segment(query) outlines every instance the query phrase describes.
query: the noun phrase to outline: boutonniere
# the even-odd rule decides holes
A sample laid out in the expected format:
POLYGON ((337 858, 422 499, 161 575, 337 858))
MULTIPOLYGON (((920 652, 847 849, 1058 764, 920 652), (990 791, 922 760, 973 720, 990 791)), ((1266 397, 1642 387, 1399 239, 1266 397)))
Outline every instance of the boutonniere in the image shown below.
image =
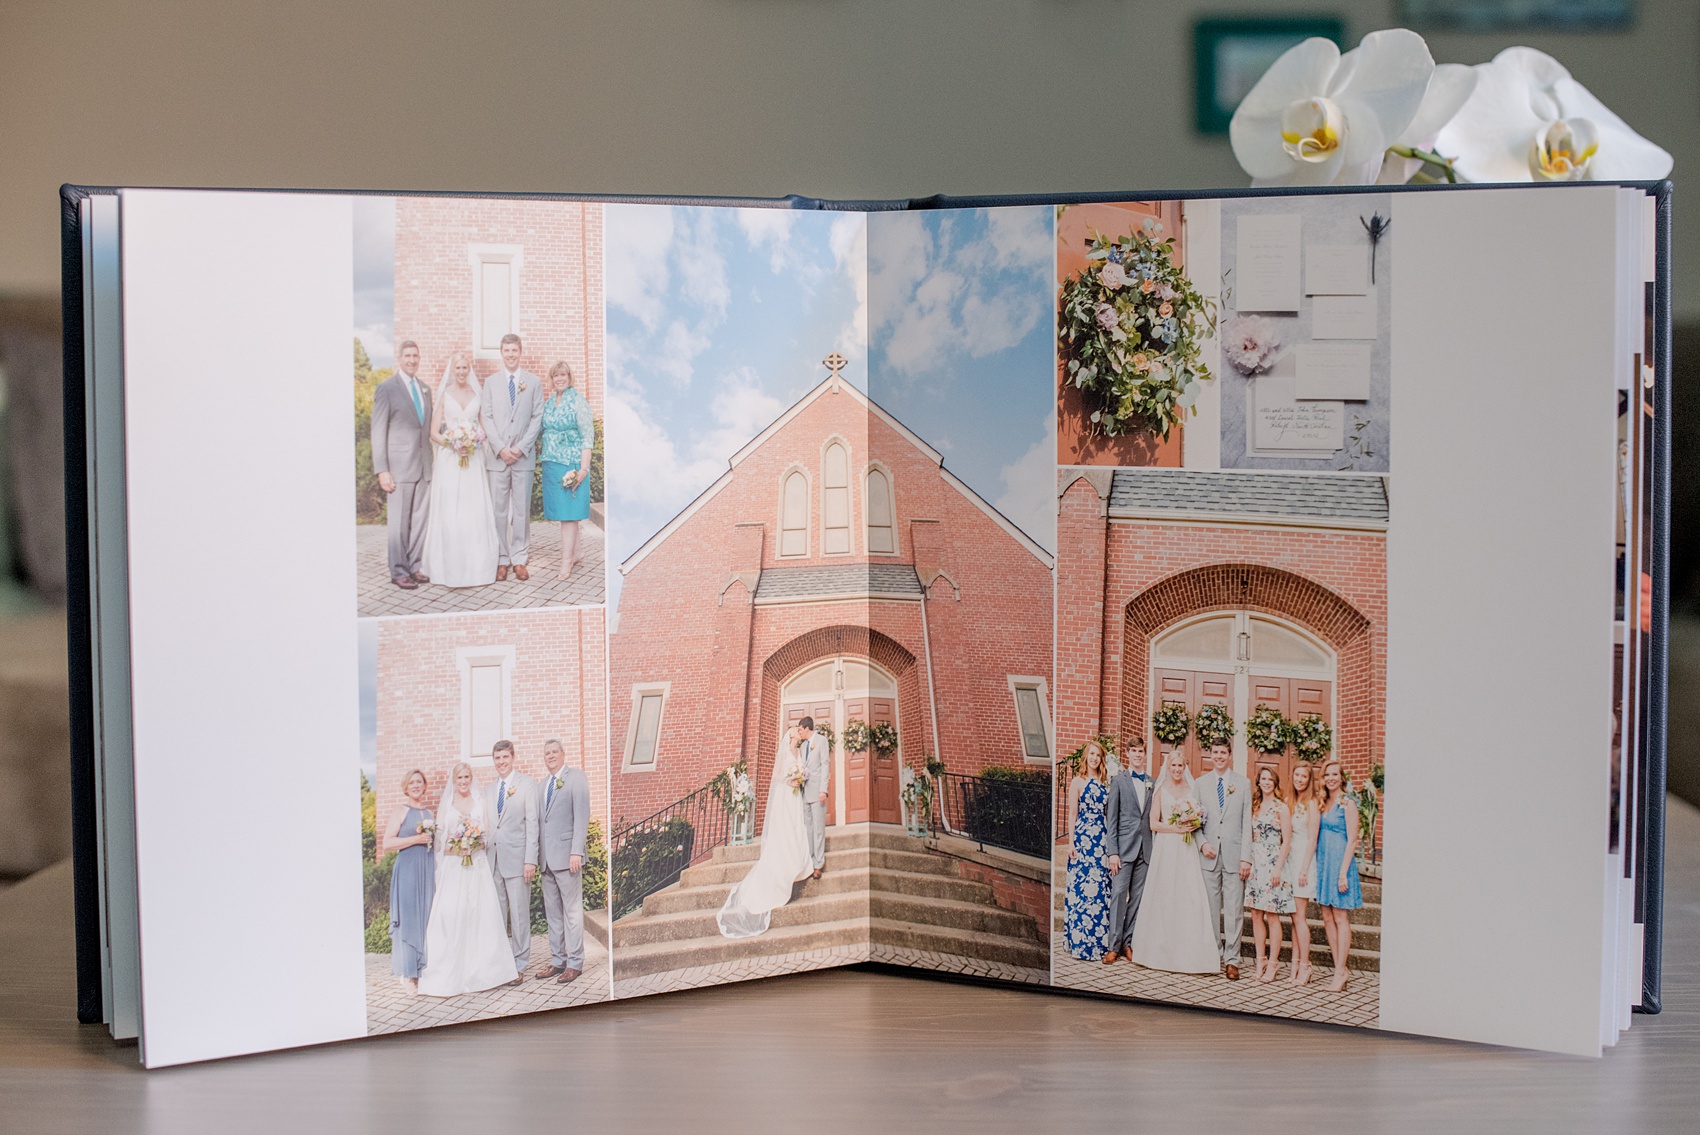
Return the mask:
POLYGON ((510 786, 507 790, 506 794, 508 798, 513 798, 517 793, 517 786, 510 786))
POLYGON ((564 789, 564 777, 557 775, 554 779, 554 786, 556 790, 564 789))
POLYGON ((1229 784, 1227 787, 1227 793, 1231 795, 1237 792, 1237 785, 1229 784))
POLYGON ((517 391, 522 392, 527 389, 527 384, 524 380, 520 380, 517 384, 517 391))

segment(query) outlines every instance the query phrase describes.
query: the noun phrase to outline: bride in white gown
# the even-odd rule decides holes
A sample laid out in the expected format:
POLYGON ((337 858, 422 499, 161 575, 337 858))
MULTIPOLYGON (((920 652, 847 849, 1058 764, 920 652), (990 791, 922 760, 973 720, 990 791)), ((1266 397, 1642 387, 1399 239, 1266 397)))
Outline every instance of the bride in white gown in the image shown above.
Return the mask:
POLYGON ((469 355, 457 351, 449 360, 434 403, 430 435, 433 441, 434 457, 421 565, 425 576, 433 583, 450 587, 480 586, 496 582, 497 535, 482 442, 465 459, 443 442, 446 434, 460 427, 481 432, 479 421, 481 395, 469 355))
POLYGON ((1133 961, 1147 968, 1180 973, 1216 973, 1221 967, 1220 948, 1210 923, 1209 904, 1196 835, 1190 843, 1181 827, 1166 822, 1173 809, 1192 799, 1185 755, 1178 749, 1169 755, 1162 777, 1154 789, 1156 798, 1151 809, 1152 850, 1146 880, 1130 943, 1133 961))
POLYGON ((722 934, 730 939, 760 935, 768 929, 772 910, 789 903, 794 883, 813 874, 813 860, 801 793, 789 782, 792 771, 801 766, 805 756, 797 751, 796 738, 789 733, 781 743, 773 771, 763 820, 760 857, 749 873, 732 889, 716 918, 722 934))
POLYGON ((476 790, 471 766, 463 762, 455 764, 437 813, 436 888, 426 931, 425 966, 418 980, 419 994, 443 997, 489 989, 514 981, 518 975, 491 868, 484 848, 472 853, 470 865, 463 865, 460 855, 444 848, 463 818, 475 821, 488 839, 493 829, 484 794, 476 790))

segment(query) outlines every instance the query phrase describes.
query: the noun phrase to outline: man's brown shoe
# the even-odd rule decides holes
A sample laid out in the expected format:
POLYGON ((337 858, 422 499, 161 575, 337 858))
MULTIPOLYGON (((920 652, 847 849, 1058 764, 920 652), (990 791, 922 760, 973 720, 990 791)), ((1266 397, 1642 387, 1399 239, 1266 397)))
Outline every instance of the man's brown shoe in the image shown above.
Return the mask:
POLYGON ((1240 974, 1239 968, 1236 964, 1228 963, 1225 967, 1225 974, 1228 981, 1235 981, 1239 980, 1240 974))
POLYGON ((397 587, 406 590, 416 589, 416 584, 411 576, 395 576, 392 581, 397 587))
POLYGON ((412 577, 416 584, 426 584, 430 583, 429 577, 422 573, 418 572, 413 572, 412 577))
POLYGON ((516 579, 521 581, 525 581, 529 579, 529 575, 528 568, 523 564, 518 564, 513 566, 513 573, 516 579))
POLYGON ((582 971, 578 969, 567 968, 562 971, 560 975, 556 980, 556 984, 568 984, 575 980, 581 975, 582 971))
POLYGON ((1121 951, 1117 950, 1111 950, 1104 955, 1101 962, 1106 965, 1112 964, 1121 956, 1121 951))
POLYGON ((498 565, 496 572, 496 582, 505 581, 507 577, 509 569, 507 565, 498 565))
POLYGON ((545 980, 556 976, 563 972, 565 967, 551 966, 544 971, 536 975, 536 980, 545 980))

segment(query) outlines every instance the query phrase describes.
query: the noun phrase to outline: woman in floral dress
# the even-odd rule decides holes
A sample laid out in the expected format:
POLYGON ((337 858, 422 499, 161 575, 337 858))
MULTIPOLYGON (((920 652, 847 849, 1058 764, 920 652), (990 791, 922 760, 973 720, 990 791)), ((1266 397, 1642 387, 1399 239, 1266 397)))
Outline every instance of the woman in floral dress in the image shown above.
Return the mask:
MULTIPOLYGON (((1284 875, 1291 849, 1292 823, 1289 807, 1281 797, 1279 775, 1273 768, 1266 766, 1258 770, 1251 803, 1252 811, 1251 871, 1247 889, 1247 904, 1252 910, 1257 981, 1272 982, 1278 973, 1282 934, 1281 914, 1291 915, 1294 909, 1293 887, 1284 875)), ((1295 940, 1295 956, 1300 946, 1295 940)))
POLYGON ((1069 829, 1072 841, 1068 858, 1064 932, 1067 949, 1072 957, 1083 960, 1101 960, 1106 952, 1109 936, 1110 881, 1105 856, 1105 807, 1108 779, 1106 753, 1096 740, 1087 742, 1083 756, 1083 774, 1072 778, 1069 790, 1069 829))
POLYGON ((561 580, 569 577, 578 560, 579 523, 590 515, 590 489, 589 476, 594 440, 594 421, 589 403, 576 388, 576 379, 568 362, 559 361, 550 368, 547 387, 549 391, 542 414, 540 451, 544 519, 560 522, 560 563, 557 574, 561 580))

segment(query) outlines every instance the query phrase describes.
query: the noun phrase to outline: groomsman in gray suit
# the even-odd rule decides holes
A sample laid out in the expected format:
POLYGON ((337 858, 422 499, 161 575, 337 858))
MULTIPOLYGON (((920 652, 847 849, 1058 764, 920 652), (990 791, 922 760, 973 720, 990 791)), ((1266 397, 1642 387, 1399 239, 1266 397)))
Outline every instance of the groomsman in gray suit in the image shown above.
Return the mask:
POLYGON ((587 775, 580 769, 565 767, 565 751, 559 740, 551 739, 544 744, 543 757, 549 776, 544 784, 540 814, 540 849, 539 858, 551 956, 550 965, 538 979, 556 978, 557 984, 568 984, 580 976, 584 968, 582 885, 590 807, 587 775))
POLYGON ((432 415, 431 392, 416 376, 421 356, 417 343, 404 339, 396 352, 397 372, 375 390, 370 426, 373 471, 382 490, 388 495, 387 520, 388 556, 392 580, 397 587, 410 590, 429 579, 419 571, 426 523, 433 458, 428 434, 432 415))
POLYGON ((539 836, 537 784, 531 777, 514 769, 515 753, 512 741, 502 740, 494 744, 491 756, 499 779, 487 788, 489 814, 496 817, 494 830, 486 837, 499 901, 508 926, 518 976, 509 985, 519 985, 530 962, 530 885, 536 873, 539 836))
POLYGON ((804 753, 806 776, 801 792, 805 807, 805 820, 809 835, 813 864, 812 878, 819 879, 824 871, 825 843, 825 809, 830 773, 829 747, 824 736, 815 731, 813 717, 804 716, 797 725, 798 735, 806 747, 804 753))
POLYGON ((497 581, 506 580, 510 569, 518 580, 527 580, 529 514, 536 464, 535 449, 545 402, 539 378, 521 367, 522 344, 518 335, 510 333, 503 336, 499 345, 503 366, 483 384, 480 416, 486 439, 483 448, 498 536, 497 581))
POLYGON ((1249 780, 1231 768, 1231 751, 1226 741, 1217 741, 1210 748, 1211 769, 1193 782, 1193 799, 1205 821, 1199 833, 1201 857, 1209 903, 1211 924, 1221 940, 1224 971, 1228 980, 1237 982, 1244 916, 1244 885, 1250 874, 1251 818, 1249 780))
POLYGON ((1122 953, 1132 962, 1131 938, 1147 874, 1152 839, 1149 810, 1154 793, 1150 779, 1146 774, 1146 752, 1143 738, 1134 737, 1123 754, 1129 766, 1110 780, 1106 804, 1106 846, 1109 851, 1107 863, 1112 876, 1112 899, 1108 942, 1103 964, 1111 964, 1122 953))

